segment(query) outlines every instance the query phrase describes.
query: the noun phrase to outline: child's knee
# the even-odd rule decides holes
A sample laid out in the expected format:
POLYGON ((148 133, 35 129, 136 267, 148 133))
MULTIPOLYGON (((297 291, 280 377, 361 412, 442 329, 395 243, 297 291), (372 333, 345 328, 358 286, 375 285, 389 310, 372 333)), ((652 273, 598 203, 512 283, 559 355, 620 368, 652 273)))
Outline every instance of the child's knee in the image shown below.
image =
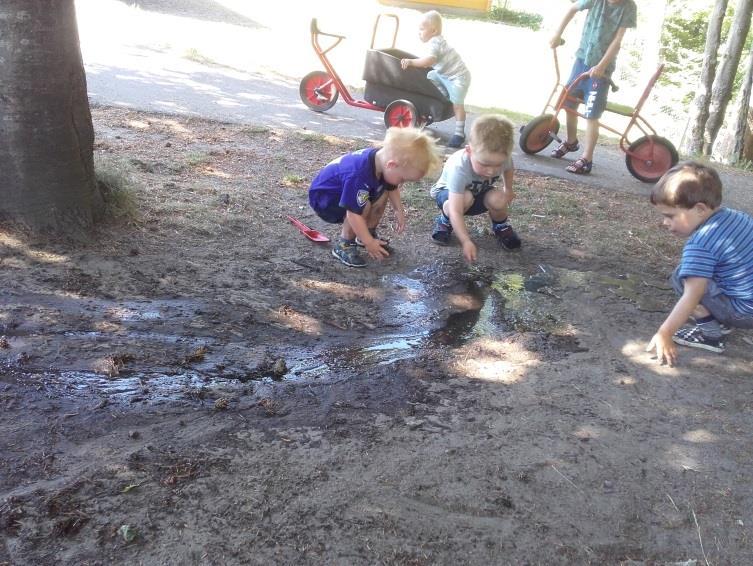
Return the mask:
POLYGON ((484 204, 489 211, 494 212, 504 212, 508 207, 510 200, 507 194, 500 190, 494 190, 487 193, 484 204))

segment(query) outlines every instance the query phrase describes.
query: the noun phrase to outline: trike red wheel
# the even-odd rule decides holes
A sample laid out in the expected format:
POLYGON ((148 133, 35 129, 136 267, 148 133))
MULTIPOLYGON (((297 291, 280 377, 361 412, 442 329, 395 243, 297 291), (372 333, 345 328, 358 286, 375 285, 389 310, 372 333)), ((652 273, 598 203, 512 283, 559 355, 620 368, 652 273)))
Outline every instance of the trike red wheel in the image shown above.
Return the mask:
POLYGON ((639 138, 629 146, 626 157, 626 165, 631 175, 643 182, 654 183, 658 181, 665 172, 677 163, 679 159, 677 151, 671 142, 664 138, 652 135, 639 138))
POLYGON ((384 112, 384 122, 386 127, 416 127, 419 120, 417 109, 414 104, 406 100, 396 100, 389 103, 384 112))
POLYGON ((305 76, 300 82, 299 91, 300 98, 309 109, 319 112, 323 112, 331 108, 337 102, 339 95, 331 76, 324 72, 320 71, 313 71, 305 76))
POLYGON ((534 154, 539 152, 546 148, 553 140, 553 135, 556 135, 559 130, 560 125, 558 120, 550 114, 545 114, 534 119, 522 128, 519 140, 520 147, 526 154, 534 154))

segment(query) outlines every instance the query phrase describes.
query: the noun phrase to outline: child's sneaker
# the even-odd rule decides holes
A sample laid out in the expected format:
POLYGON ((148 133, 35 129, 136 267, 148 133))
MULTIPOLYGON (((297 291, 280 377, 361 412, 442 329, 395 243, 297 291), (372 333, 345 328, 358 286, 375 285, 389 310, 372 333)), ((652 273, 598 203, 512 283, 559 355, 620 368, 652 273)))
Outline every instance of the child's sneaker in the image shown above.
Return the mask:
POLYGON ((340 239, 335 245, 332 250, 332 255, 347 266, 360 268, 366 266, 366 261, 362 258, 358 247, 354 241, 340 239))
POLYGON ((446 222, 443 214, 440 214, 435 220, 432 236, 434 242, 439 245, 445 246, 449 245, 452 231, 452 227, 450 223, 446 222))
POLYGON ((454 134, 449 141, 447 145, 450 148, 460 148, 464 146, 466 139, 464 135, 454 134))
POLYGON ((704 335, 698 326, 694 326, 680 329, 674 334, 673 339, 675 343, 687 346, 706 350, 717 353, 723 353, 725 350, 725 346, 721 338, 712 338, 704 335))
POLYGON ((720 323, 720 328, 721 334, 726 336, 727 335, 731 334, 734 330, 730 327, 724 324, 720 323))
POLYGON ((522 242, 513 229, 507 222, 494 228, 494 234, 498 244, 508 250, 520 249, 522 242))

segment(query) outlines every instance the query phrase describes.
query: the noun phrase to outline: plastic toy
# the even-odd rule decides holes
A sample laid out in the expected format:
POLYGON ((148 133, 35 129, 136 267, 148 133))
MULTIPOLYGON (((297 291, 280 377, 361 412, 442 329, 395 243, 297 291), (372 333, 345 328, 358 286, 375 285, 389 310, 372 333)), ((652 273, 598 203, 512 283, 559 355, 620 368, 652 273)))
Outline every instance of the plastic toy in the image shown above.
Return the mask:
POLYGON ((318 28, 317 19, 312 19, 310 29, 313 48, 326 70, 309 72, 300 82, 299 93, 304 104, 313 111, 324 112, 332 108, 340 96, 350 106, 383 112, 385 126, 390 127, 422 126, 447 119, 454 115, 452 104, 426 76, 428 69, 411 68, 403 70, 400 64, 401 58, 416 58, 412 54, 394 48, 400 19, 395 14, 379 14, 376 19, 373 30, 370 48, 367 52, 363 76, 365 83, 364 99, 356 99, 341 80, 327 56, 345 37, 340 35, 323 32, 318 28), (384 49, 375 49, 374 44, 382 17, 394 20, 394 30, 391 47, 384 49), (323 47, 320 42, 322 36, 334 38, 327 47, 323 47))
MULTIPOLYGON (((606 111, 629 117, 627 125, 622 132, 601 122, 599 126, 620 136, 619 143, 620 149, 625 152, 627 169, 635 178, 647 183, 655 183, 670 168, 678 162, 678 153, 670 141, 657 135, 654 129, 640 113, 649 94, 663 70, 663 63, 658 68, 649 81, 635 107, 607 102, 606 111), (634 127, 643 135, 631 142, 629 136, 634 127)), ((544 108, 543 114, 535 118, 521 129, 519 144, 524 153, 534 154, 543 150, 554 140, 562 142, 558 134, 560 124, 558 117, 560 110, 583 117, 579 110, 564 106, 566 101, 583 101, 570 94, 570 89, 560 82, 560 73, 557 55, 557 48, 552 48, 556 73, 556 83, 544 108), (551 104, 556 94, 556 105, 551 104)), ((612 84, 612 91, 617 90, 616 86, 612 84)), ((585 77, 588 73, 584 73, 579 78, 585 77)))

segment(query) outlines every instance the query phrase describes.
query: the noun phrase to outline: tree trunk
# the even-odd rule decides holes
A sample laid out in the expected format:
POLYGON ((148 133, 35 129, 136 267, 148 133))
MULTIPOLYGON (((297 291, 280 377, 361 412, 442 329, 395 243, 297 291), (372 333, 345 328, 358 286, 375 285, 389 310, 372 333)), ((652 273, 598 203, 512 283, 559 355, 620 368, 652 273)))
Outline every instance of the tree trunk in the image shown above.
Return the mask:
POLYGON ((739 64, 742 51, 750 26, 753 9, 753 0, 738 0, 733 23, 726 46, 724 56, 712 89, 711 99, 709 109, 709 116, 705 127, 703 149, 704 155, 710 156, 712 151, 714 142, 723 122, 726 108, 730 98, 736 72, 739 64))
POLYGON ((0 221, 11 223, 36 231, 75 232, 88 228, 102 209, 103 203, 95 178, 93 160, 93 127, 89 105, 73 0, 3 0, 0 4, 0 139, 0 221))
POLYGON ((685 153, 692 155, 699 155, 703 148, 703 135, 705 126, 709 113, 709 104, 713 81, 716 73, 717 55, 720 43, 722 25, 729 0, 717 0, 709 20, 706 39, 703 64, 698 88, 691 108, 689 120, 690 130, 683 148, 685 153))
POLYGON ((743 152, 747 127, 751 95, 751 87, 753 83, 753 49, 750 50, 746 62, 746 69, 743 84, 739 98, 737 117, 734 132, 734 146, 731 153, 728 157, 729 162, 736 163, 740 161, 743 157, 743 152))
POLYGON ((747 125, 745 131, 745 135, 743 151, 743 157, 746 161, 753 162, 753 113, 749 111, 747 117, 747 125))

